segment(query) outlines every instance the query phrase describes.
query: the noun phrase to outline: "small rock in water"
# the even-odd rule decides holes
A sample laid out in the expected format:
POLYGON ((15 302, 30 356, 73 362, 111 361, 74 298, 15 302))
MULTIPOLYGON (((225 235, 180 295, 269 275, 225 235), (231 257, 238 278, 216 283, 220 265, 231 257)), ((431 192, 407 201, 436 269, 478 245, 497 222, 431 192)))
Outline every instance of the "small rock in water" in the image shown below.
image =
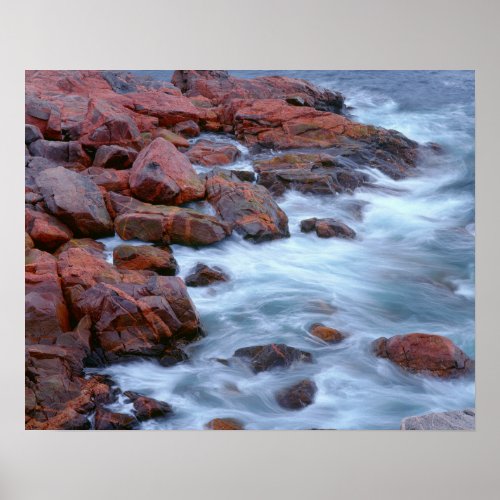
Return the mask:
POLYGON ((131 391, 127 391, 123 394, 133 403, 134 408, 134 412, 138 420, 141 421, 164 417, 172 413, 172 408, 168 403, 156 400, 131 391))
POLYGON ((466 410, 444 412, 440 413, 430 413, 425 415, 406 417, 401 422, 401 430, 475 430, 475 409, 464 409, 466 410))
POLYGON ((295 362, 303 362, 312 363, 312 354, 283 344, 270 344, 262 346, 253 346, 239 349, 234 352, 233 356, 248 359, 252 368, 255 373, 265 371, 279 367, 288 367, 295 362))
POLYGON ((197 264, 195 268, 191 270, 190 274, 185 279, 186 286, 195 287, 203 286, 207 286, 214 283, 221 282, 229 281, 229 276, 223 272, 220 268, 216 267, 211 268, 203 264, 197 264))
POLYGON ((95 414, 95 421, 94 428, 97 430, 130 430, 136 428, 138 424, 137 420, 134 416, 125 414, 111 412, 98 407, 95 414))
POLYGON ((169 367, 189 359, 187 355, 181 349, 177 348, 172 348, 167 350, 166 350, 162 356, 159 360, 160 364, 165 367, 169 367))
POLYGON ((206 427, 211 430, 244 430, 244 426, 239 420, 230 418, 215 418, 206 424, 206 427))
POLYGON ((120 269, 137 270, 146 270, 153 271, 161 275, 175 275, 178 271, 178 265, 169 247, 165 246, 161 248, 148 245, 131 245, 123 244, 116 247, 113 251, 113 262, 116 267, 120 269))
POLYGON ((344 334, 334 328, 328 327, 320 323, 316 323, 310 326, 309 333, 312 335, 326 342, 331 343, 335 343, 339 342, 345 338, 344 334))
POLYGON ((322 238, 327 238, 334 237, 351 239, 355 238, 356 234, 350 227, 343 223, 339 222, 334 219, 328 218, 322 219, 312 218, 303 220, 300 225, 301 229, 301 232, 308 233, 315 230, 317 235, 322 238))
POLYGON ((313 403, 317 388, 316 384, 312 380, 305 379, 292 386, 279 391, 276 395, 276 399, 279 405, 286 409, 297 410, 306 407, 313 403))

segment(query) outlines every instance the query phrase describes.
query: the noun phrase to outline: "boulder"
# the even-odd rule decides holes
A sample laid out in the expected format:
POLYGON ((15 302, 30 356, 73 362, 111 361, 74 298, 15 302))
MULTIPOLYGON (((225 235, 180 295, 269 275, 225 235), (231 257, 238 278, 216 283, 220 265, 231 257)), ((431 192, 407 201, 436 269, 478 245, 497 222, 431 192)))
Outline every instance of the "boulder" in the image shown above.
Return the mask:
POLYGON ((94 418, 94 426, 95 430, 131 430, 137 427, 138 423, 136 418, 131 415, 112 412, 101 408, 97 408, 94 418))
POLYGON ((272 240, 289 236, 288 218, 272 198, 271 194, 264 187, 241 181, 235 176, 230 173, 219 171, 215 171, 207 177, 206 185, 207 189, 207 198, 220 218, 231 225, 233 229, 245 238, 257 243, 272 240))
POLYGON ((180 122, 173 127, 173 132, 181 135, 185 137, 197 137, 200 133, 200 129, 197 123, 191 120, 180 122))
POLYGON ((144 421, 156 418, 160 418, 168 416, 172 413, 172 408, 168 403, 156 400, 131 391, 128 391, 123 394, 133 403, 135 416, 140 421, 144 421))
POLYGON ((197 264, 190 272, 190 274, 185 278, 185 282, 187 286, 196 287, 209 285, 215 283, 229 281, 229 276, 225 273, 220 268, 216 267, 211 268, 203 264, 197 264))
POLYGON ((240 156, 240 152, 237 147, 231 144, 213 142, 206 140, 199 140, 188 150, 186 154, 191 163, 209 167, 220 165, 224 165, 232 163, 240 156))
POLYGON ((283 99, 295 105, 304 106, 310 106, 318 109, 337 112, 341 112, 344 107, 344 99, 342 94, 325 89, 321 89, 305 80, 280 76, 267 76, 248 79, 232 77, 227 71, 207 71, 179 70, 173 73, 172 81, 186 96, 203 96, 207 98, 215 105, 222 104, 236 98, 250 98, 257 99, 274 98, 283 99))
POLYGON ((75 163, 87 166, 92 162, 79 142, 75 141, 52 141, 40 139, 33 142, 29 145, 29 149, 31 156, 38 157, 42 157, 54 162, 59 165, 64 164, 75 164, 75 163))
POLYGON ((298 410, 310 405, 314 402, 314 397, 317 391, 317 385, 312 381, 307 379, 299 382, 291 386, 281 390, 276 395, 276 400, 281 407, 291 410, 298 410))
POLYGON ((203 198, 205 194, 205 188, 186 156, 179 152, 174 145, 160 137, 152 142, 140 152, 133 164, 130 177, 130 185, 132 193, 141 200, 146 202, 176 205, 203 198))
POLYGON ((115 229, 122 239, 127 240, 136 238, 148 242, 164 244, 178 244, 190 246, 201 246, 213 244, 225 238, 231 234, 231 226, 212 216, 200 213, 190 209, 170 206, 151 205, 129 198, 111 193, 108 200, 111 212, 115 217, 115 229))
POLYGON ((176 133, 171 130, 163 128, 156 128, 152 133, 151 137, 154 139, 160 137, 171 143, 178 148, 189 148, 189 142, 182 136, 176 133))
POLYGON ((96 167, 91 167, 82 172, 82 174, 88 176, 98 187, 102 188, 106 191, 111 191, 128 195, 130 192, 129 184, 130 172, 126 170, 120 170, 108 168, 96 167))
POLYGON ((345 224, 330 218, 320 219, 312 218, 301 221, 300 227, 302 232, 308 233, 314 230, 318 237, 324 238, 339 237, 337 238, 353 239, 356 235, 355 231, 345 224))
POLYGON ((93 167, 110 168, 119 170, 123 169, 127 169, 131 167, 137 156, 137 151, 131 148, 123 147, 115 145, 102 145, 97 150, 93 162, 93 167))
POLYGON ((71 248, 79 248, 98 257, 102 258, 105 249, 105 245, 102 242, 96 241, 90 238, 82 238, 78 239, 72 239, 60 246, 54 254, 54 256, 58 256, 62 253, 71 248))
POLYGON ((27 207, 25 209, 25 226, 26 232, 31 238, 35 245, 42 250, 52 251, 58 248, 59 246, 68 241, 73 237, 71 230, 54 217, 40 210, 27 207))
POLYGON ((129 245, 123 244, 114 248, 113 253, 113 263, 118 269, 141 270, 146 270, 153 271, 161 275, 175 275, 178 271, 178 265, 169 247, 157 247, 149 245, 129 245))
POLYGON ((320 323, 315 323, 310 327, 309 332, 310 334, 326 342, 331 343, 337 343, 341 341, 345 338, 344 334, 334 328, 328 327, 320 323))
POLYGON ((25 127, 25 144, 28 145, 38 140, 43 139, 43 136, 41 132, 38 127, 34 126, 35 125, 26 124, 25 127))
POLYGON ((239 349, 234 352, 233 356, 244 359, 248 362, 255 373, 269 370, 280 367, 288 367, 297 362, 301 362, 312 363, 312 354, 283 344, 270 344, 266 345, 253 346, 239 349))
POLYGON ((243 424, 239 420, 230 418, 215 418, 206 424, 206 428, 212 430, 244 430, 243 424))
POLYGON ((439 412, 431 413, 419 416, 412 416, 404 418, 401 422, 401 430, 475 430, 475 409, 471 408, 471 409, 443 412, 439 412))
POLYGON ((473 372, 475 363, 457 346, 449 339, 439 335, 419 333, 412 333, 404 335, 398 335, 388 339, 383 337, 374 341, 373 348, 376 356, 388 359, 402 368, 413 373, 420 373, 443 378, 453 378, 473 372))
POLYGON ((78 236, 97 238, 112 235, 114 231, 112 221, 107 211, 101 192, 94 182, 87 176, 76 173, 62 167, 45 169, 36 177, 36 181, 48 209, 52 214, 66 224, 78 236))

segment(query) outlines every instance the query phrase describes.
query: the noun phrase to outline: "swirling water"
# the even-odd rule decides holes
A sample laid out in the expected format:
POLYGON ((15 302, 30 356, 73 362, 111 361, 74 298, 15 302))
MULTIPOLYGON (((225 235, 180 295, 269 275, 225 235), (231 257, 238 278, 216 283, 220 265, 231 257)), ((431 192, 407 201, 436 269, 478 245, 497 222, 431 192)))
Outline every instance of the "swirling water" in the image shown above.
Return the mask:
MULTIPOLYGON (((469 355, 474 357, 474 72, 463 71, 349 71, 233 72, 246 78, 263 74, 285 74, 305 78, 321 86, 344 92, 354 120, 396 129, 420 143, 431 141, 443 145, 444 155, 422 158, 415 177, 395 182, 374 169, 367 171, 378 188, 361 188, 352 195, 325 197, 289 192, 278 202, 289 217, 291 238, 255 245, 235 235, 216 245, 200 250, 174 245, 174 254, 180 266, 180 276, 184 278, 197 262, 220 266, 230 274, 230 282, 206 288, 189 288, 190 294, 200 314, 207 336, 186 349, 191 360, 166 369, 150 361, 139 361, 99 370, 110 375, 122 390, 133 390, 170 403, 176 414, 168 419, 143 423, 144 429, 202 429, 211 418, 232 417, 241 420, 247 429, 397 429, 405 416, 474 406, 475 388, 472 378, 445 381, 407 373, 370 353, 370 344, 375 338, 418 331, 448 336, 469 355), (243 363, 225 367, 216 358, 229 358, 237 348, 274 342, 287 344, 311 352, 316 362, 254 375, 243 363), (281 409, 273 398, 276 391, 304 378, 313 379, 319 388, 314 404, 298 412, 281 409), (358 236, 355 240, 322 239, 299 231, 300 220, 312 217, 337 217, 355 229, 358 236), (312 322, 322 322, 350 334, 344 342, 330 346, 307 334, 312 322)), ((252 169, 247 149, 240 145, 243 155, 232 168, 252 169)), ((121 411, 131 411, 122 398, 111 408, 121 411)), ((120 241, 116 238, 105 240, 109 251, 120 241)), ((211 210, 207 205, 197 204, 201 210, 211 210)), ((158 72, 159 77, 169 76, 167 72, 158 72)), ((217 140, 235 140, 218 136, 217 140)))

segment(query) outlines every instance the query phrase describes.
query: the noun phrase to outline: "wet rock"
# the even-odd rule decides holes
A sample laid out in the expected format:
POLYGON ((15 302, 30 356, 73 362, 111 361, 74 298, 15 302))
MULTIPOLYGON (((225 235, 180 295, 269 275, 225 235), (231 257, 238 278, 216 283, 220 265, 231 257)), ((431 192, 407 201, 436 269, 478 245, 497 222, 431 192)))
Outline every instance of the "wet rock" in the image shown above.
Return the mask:
POLYGON ((255 173, 251 171, 245 170, 230 170, 230 173, 240 180, 241 181, 243 181, 253 183, 255 180, 255 173))
POLYGON ((160 365, 167 367, 173 366, 181 362, 187 361, 189 359, 185 352, 178 348, 172 348, 165 350, 162 356, 159 360, 160 365))
POLYGON ((142 201, 167 204, 179 204, 203 198, 206 189, 191 165, 185 156, 176 149, 174 145, 162 138, 158 138, 140 152, 132 167, 130 178, 130 185, 132 193, 142 201))
POLYGON ((246 359, 249 363, 255 373, 257 373, 280 367, 288 367, 297 362, 304 362, 308 363, 312 362, 312 354, 283 344, 270 344, 268 345, 254 346, 243 348, 236 350, 233 356, 246 359))
POLYGON ((232 163, 240 156, 240 152, 237 147, 231 144, 213 142, 205 140, 200 140, 185 153, 191 162, 191 163, 210 167, 220 165, 224 165, 232 163))
POLYGON ((45 169, 36 177, 36 181, 48 209, 52 214, 66 224, 78 236, 97 238, 112 235, 114 231, 112 221, 108 213, 100 190, 92 180, 86 176, 71 171, 62 167, 45 169))
POLYGON ((58 248, 58 247, 72 238, 73 234, 70 229, 54 217, 42 211, 26 207, 25 212, 25 229, 37 247, 43 250, 52 251, 58 248))
POLYGON ((119 170, 123 169, 127 169, 131 167, 137 156, 137 151, 131 148, 123 147, 115 145, 103 145, 98 148, 94 157, 93 166, 103 168, 110 168, 119 170))
POLYGON ((398 335, 388 339, 383 337, 374 341, 373 346, 376 356, 388 359, 402 368, 411 372, 425 374, 443 378, 458 377, 473 372, 475 363, 458 347, 448 338, 438 335, 419 333, 412 333, 404 335, 398 335))
POLYGON ((134 416, 130 415, 112 412, 98 407, 95 414, 95 421, 94 426, 95 430, 131 430, 137 427, 138 423, 137 419, 134 416))
POLYGON ((334 328, 328 327, 320 323, 315 323, 310 327, 309 332, 310 334, 326 342, 331 343, 336 343, 341 341, 345 338, 344 334, 334 328))
POLYGON ((35 249, 26 251, 25 264, 25 337, 27 342, 36 343, 44 341, 53 343, 59 334, 70 330, 68 310, 62 293, 61 284, 57 271, 56 259, 48 253, 35 249))
POLYGON ((156 418, 166 417, 172 413, 172 408, 168 403, 156 400, 131 391, 127 391, 123 394, 133 403, 135 416, 140 421, 144 421, 156 418))
POLYGON ((463 410, 435 413, 431 413, 424 415, 407 417, 402 420, 401 425, 401 430, 475 430, 475 409, 467 409, 463 410))
POLYGON ((197 123, 191 120, 180 122, 173 127, 173 131, 177 134, 179 134, 185 137, 197 137, 200 133, 200 129, 197 123))
POLYGON ((203 264, 197 264, 190 272, 190 274, 185 278, 185 282, 187 286, 195 287, 206 286, 214 283, 221 282, 229 281, 229 276, 225 273, 220 268, 216 267, 211 268, 203 264))
POLYGON ((38 140, 43 139, 43 136, 40 130, 36 126, 27 124, 25 126, 25 144, 28 145, 38 140))
POLYGON ((288 153, 258 160, 254 162, 254 169, 258 174, 270 171, 295 170, 301 169, 306 170, 317 169, 323 167, 333 167, 337 166, 337 161, 334 156, 324 153, 288 153))
POLYGON ((115 266, 120 269, 139 270, 146 270, 153 271, 161 275, 175 275, 178 271, 178 265, 171 251, 168 247, 164 247, 160 248, 149 245, 127 245, 123 244, 116 247, 113 251, 113 261, 115 266))
POLYGON ((310 405, 314 402, 314 397, 317 391, 317 385, 312 381, 307 379, 299 382, 290 387, 283 389, 276 394, 276 400, 281 407, 292 410, 298 410, 310 405))
POLYGON ((271 194, 264 187, 240 181, 229 173, 220 171, 215 171, 207 177, 206 185, 207 189, 207 199, 214 208, 221 219, 230 224, 240 234, 245 238, 257 243, 272 240, 289 236, 288 218, 272 198, 271 194))
POLYGON ((339 222, 334 219, 328 218, 322 219, 312 218, 301 221, 301 232, 308 233, 314 230, 318 237, 325 238, 336 237, 340 238, 353 239, 356 235, 355 231, 345 224, 339 222))
POLYGON ((243 424, 239 420, 230 418, 215 418, 206 424, 207 429, 214 430, 244 430, 243 424))
POLYGON ((233 99, 244 98, 262 99, 273 98, 287 100, 295 105, 308 106, 327 111, 342 112, 344 105, 344 99, 341 93, 319 88, 305 80, 278 76, 268 76, 249 79, 237 78, 229 75, 228 71, 207 71, 179 70, 174 72, 172 81, 186 96, 203 96, 209 99, 213 105, 223 104, 233 99))

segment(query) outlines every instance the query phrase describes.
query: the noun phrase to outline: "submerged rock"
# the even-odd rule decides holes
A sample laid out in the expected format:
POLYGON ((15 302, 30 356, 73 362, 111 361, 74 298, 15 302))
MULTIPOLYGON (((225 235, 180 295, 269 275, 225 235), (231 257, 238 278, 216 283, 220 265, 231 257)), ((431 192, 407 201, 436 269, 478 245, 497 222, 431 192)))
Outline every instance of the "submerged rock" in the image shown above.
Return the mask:
POLYGON ((190 272, 190 274, 185 278, 185 282, 187 286, 195 287, 204 286, 219 282, 224 282, 229 280, 229 276, 225 273, 220 268, 216 267, 211 268, 203 264, 197 264, 190 272))
POLYGON ((239 420, 230 418, 217 418, 212 420, 206 424, 207 429, 214 430, 244 430, 243 424, 239 420))
POLYGON ((402 368, 411 372, 431 375, 444 378, 457 377, 473 372, 474 362, 448 338, 438 335, 419 333, 412 333, 392 337, 388 339, 383 337, 374 341, 373 348, 376 356, 388 359, 402 368))
POLYGON ((319 219, 315 218, 302 220, 300 224, 301 232, 308 233, 314 230, 318 237, 325 238, 336 237, 340 238, 353 239, 356 235, 355 231, 345 224, 330 218, 319 219))
POLYGON ((342 341, 345 337, 345 335, 339 331, 333 328, 325 326, 321 323, 315 323, 310 327, 309 332, 310 334, 326 342, 331 343, 336 343, 342 341))
POLYGON ((283 344, 270 344, 268 345, 253 346, 239 349, 234 352, 233 356, 245 359, 250 363, 252 370, 256 373, 273 369, 279 367, 288 367, 297 362, 301 362, 312 363, 312 354, 283 344))
POLYGON ((475 408, 462 410, 436 413, 431 413, 419 416, 412 416, 404 418, 401 422, 401 430, 475 430, 475 408))
POLYGON ((133 165, 130 176, 130 187, 133 195, 145 202, 176 205, 203 198, 205 194, 205 187, 200 180, 186 156, 179 152, 174 145, 159 136, 139 153, 133 165))
POLYGON ((178 265, 169 247, 164 247, 160 248, 149 245, 127 245, 123 244, 116 247, 113 251, 113 263, 118 269, 141 270, 146 270, 153 271, 161 275, 175 275, 178 271, 178 265))
POLYGON ((292 410, 299 410, 313 403, 315 395, 317 391, 317 385, 312 381, 307 379, 299 382, 287 388, 280 390, 276 395, 276 400, 281 407, 292 410))
POLYGON ((152 419, 166 417, 172 413, 172 408, 168 403, 156 400, 131 391, 127 391, 123 394, 133 403, 135 416, 140 421, 144 421, 152 419))

